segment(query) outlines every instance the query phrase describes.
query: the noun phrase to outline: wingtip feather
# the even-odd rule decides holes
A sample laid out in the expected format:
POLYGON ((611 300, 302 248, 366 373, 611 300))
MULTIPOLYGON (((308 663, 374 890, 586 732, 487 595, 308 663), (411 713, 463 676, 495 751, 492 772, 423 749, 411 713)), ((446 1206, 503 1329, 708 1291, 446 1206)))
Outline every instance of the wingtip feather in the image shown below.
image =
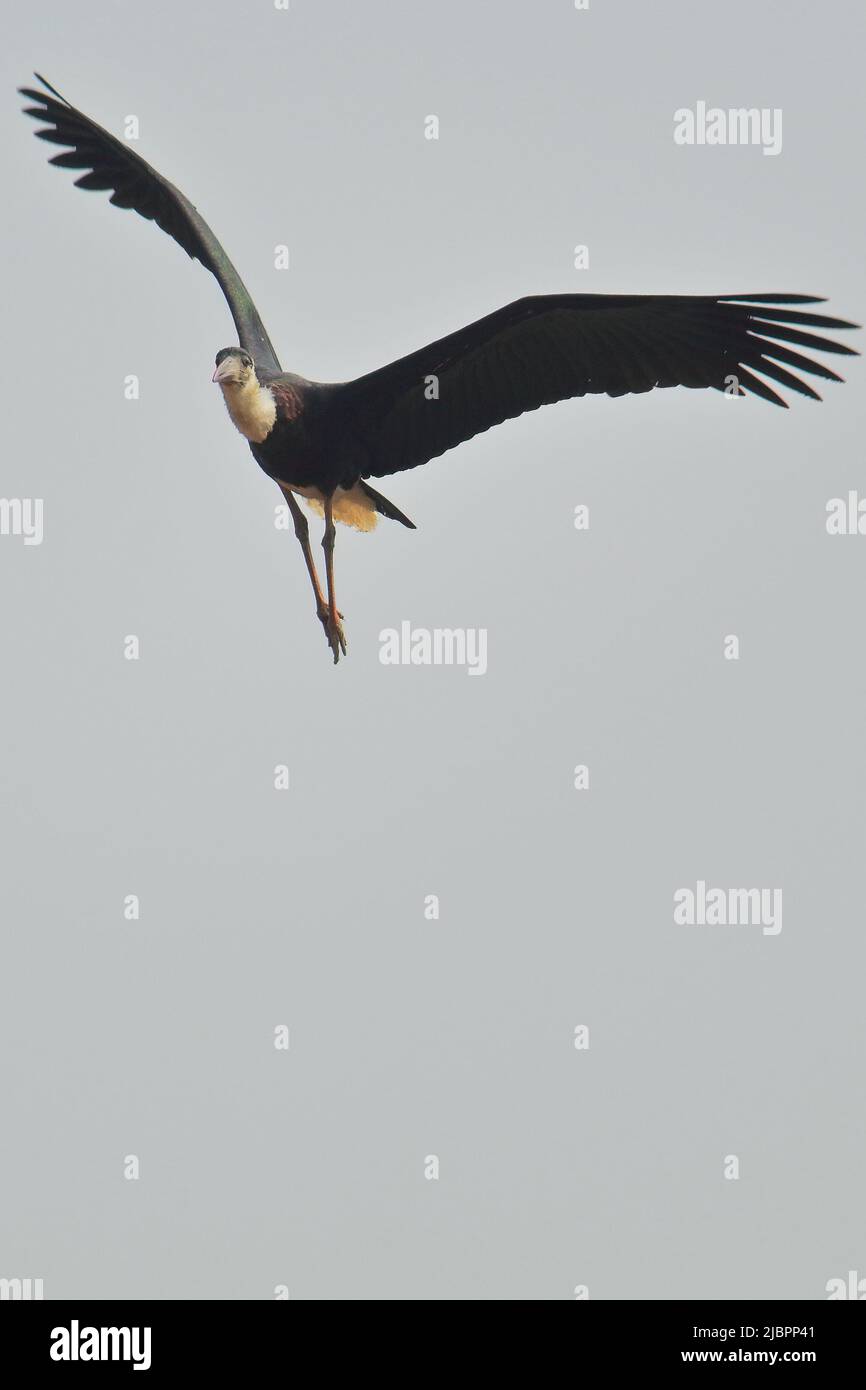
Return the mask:
POLYGON ((67 105, 69 104, 66 100, 53 85, 38 72, 34 72, 34 77, 49 91, 62 102, 67 105))

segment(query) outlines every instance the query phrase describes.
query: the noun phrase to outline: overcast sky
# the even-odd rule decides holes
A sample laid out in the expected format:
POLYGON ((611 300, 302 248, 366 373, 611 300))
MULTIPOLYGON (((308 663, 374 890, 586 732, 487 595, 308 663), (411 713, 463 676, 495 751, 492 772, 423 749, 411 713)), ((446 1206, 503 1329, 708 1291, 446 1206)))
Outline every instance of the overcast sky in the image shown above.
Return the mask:
POLYGON ((830 296, 829 312, 863 320, 862 9, 853 3, 688 3, 424 3, 196 0, 184 5, 48 1, 8 12, 4 35, 4 352, 0 497, 44 499, 43 544, 0 535, 4 646, 0 1027, 4 1056, 0 1277, 43 1277, 46 1296, 292 1298, 562 1298, 815 1297, 852 1267, 866 1272, 863 1191, 863 836, 866 538, 827 536, 826 502, 865 487, 863 364, 843 363, 848 382, 788 410, 686 390, 569 402, 507 424, 383 488, 419 527, 339 534, 335 565, 350 654, 332 667, 294 537, 273 527, 277 489, 256 467, 210 380, 214 353, 235 335, 215 281, 156 228, 50 167, 12 92, 35 68, 109 130, 139 117, 138 151, 196 202, 245 278, 285 367, 324 381, 357 376, 528 292, 800 292, 830 296), (676 145, 674 112, 697 104, 782 110, 782 150, 676 145), (485 630, 488 671, 382 665, 379 633, 401 625, 485 630), (718 888, 782 890, 782 930, 674 923, 674 894, 701 881, 718 888))

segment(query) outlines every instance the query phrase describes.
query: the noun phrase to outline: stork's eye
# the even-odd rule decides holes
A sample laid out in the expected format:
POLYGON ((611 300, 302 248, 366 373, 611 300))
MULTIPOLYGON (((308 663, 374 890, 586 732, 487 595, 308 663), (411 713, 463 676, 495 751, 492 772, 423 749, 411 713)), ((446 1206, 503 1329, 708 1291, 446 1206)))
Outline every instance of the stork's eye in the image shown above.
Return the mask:
POLYGON ((250 367, 252 364, 252 359, 248 356, 244 356, 242 359, 242 364, 246 367, 250 367))

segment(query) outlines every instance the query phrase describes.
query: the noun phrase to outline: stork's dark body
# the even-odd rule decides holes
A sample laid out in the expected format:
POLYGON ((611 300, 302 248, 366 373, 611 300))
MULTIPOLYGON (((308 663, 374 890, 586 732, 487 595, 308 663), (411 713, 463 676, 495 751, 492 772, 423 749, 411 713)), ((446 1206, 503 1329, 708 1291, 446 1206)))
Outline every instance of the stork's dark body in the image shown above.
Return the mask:
POLYGON ((357 458, 348 457, 352 452, 343 411, 340 407, 340 385, 313 382, 291 373, 273 373, 258 371, 260 383, 274 394, 277 408, 273 429, 262 443, 249 443, 252 454, 265 473, 276 481, 303 487, 316 487, 323 492, 331 492, 339 486, 349 488, 362 476, 357 458))
POLYGON ((315 383, 293 373, 263 373, 259 375, 260 384, 272 393, 276 404, 276 415, 272 429, 263 441, 249 443, 253 457, 265 473, 279 484, 324 498, 341 490, 350 491, 358 484, 379 514, 414 530, 414 523, 366 480, 375 471, 368 451, 354 428, 351 394, 344 383, 315 383))

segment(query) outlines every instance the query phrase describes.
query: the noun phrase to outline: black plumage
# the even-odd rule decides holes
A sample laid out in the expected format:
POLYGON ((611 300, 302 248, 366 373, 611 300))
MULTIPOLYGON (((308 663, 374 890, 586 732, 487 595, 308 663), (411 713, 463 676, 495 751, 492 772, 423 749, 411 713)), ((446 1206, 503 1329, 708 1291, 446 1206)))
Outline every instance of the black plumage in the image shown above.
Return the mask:
POLYGON ((24 109, 44 125, 37 137, 67 148, 50 161, 63 168, 86 171, 75 181, 80 188, 111 191, 111 202, 150 219, 214 274, 228 302, 241 346, 218 353, 217 364, 229 408, 262 469, 278 482, 290 507, 316 595, 317 609, 336 660, 346 648, 333 590, 334 520, 350 502, 411 526, 410 520, 366 481, 416 467, 505 420, 558 400, 590 394, 616 396, 676 385, 755 395, 780 406, 787 404, 776 387, 821 399, 799 373, 839 382, 839 375, 809 355, 814 352, 852 355, 854 350, 823 335, 857 325, 801 307, 821 302, 817 297, 791 294, 747 294, 718 296, 552 295, 523 298, 380 369, 347 383, 317 383, 283 371, 254 303, 222 247, 191 202, 129 147, 72 106, 38 74, 44 90, 20 89, 33 104, 24 109), (320 500, 324 511, 328 597, 323 595, 309 547, 307 522, 295 499, 295 489, 320 500), (250 400, 253 424, 231 403, 250 400), (255 395, 255 382, 268 394, 255 395))

